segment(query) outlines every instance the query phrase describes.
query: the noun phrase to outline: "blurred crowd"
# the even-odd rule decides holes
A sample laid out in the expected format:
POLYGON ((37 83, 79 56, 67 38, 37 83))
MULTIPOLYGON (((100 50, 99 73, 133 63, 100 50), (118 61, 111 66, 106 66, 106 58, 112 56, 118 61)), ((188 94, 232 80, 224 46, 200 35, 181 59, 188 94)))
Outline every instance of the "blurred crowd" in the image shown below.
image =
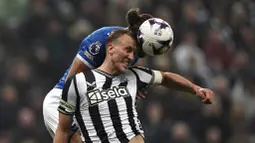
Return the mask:
POLYGON ((173 47, 165 54, 160 56, 141 59, 138 64, 157 69, 179 73, 199 85, 213 89, 216 95, 216 99, 214 105, 205 105, 198 99, 186 93, 178 92, 161 87, 150 89, 146 99, 138 101, 137 107, 145 132, 147 143, 255 143, 255 1, 251 0, 0 0, 0 7, 0 139, 0 143, 40 143, 53 142, 44 125, 42 114, 42 103, 45 96, 57 82, 71 63, 82 39, 93 31, 103 26, 112 25, 126 26, 125 15, 130 7, 139 7, 142 13, 148 13, 165 20, 170 23, 174 31, 175 38, 173 47))

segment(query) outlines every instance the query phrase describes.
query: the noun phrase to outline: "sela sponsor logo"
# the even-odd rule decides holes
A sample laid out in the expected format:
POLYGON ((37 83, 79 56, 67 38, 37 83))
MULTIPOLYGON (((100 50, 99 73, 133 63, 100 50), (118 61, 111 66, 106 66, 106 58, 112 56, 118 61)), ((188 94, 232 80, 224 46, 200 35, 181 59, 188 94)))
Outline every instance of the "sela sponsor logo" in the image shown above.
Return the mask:
POLYGON ((113 87, 113 88, 106 90, 104 90, 100 91, 99 89, 93 90, 88 92, 87 95, 89 100, 90 106, 92 106, 104 101, 106 101, 117 98, 122 97, 130 96, 130 95, 127 88, 125 87, 113 87))
POLYGON ((100 50, 102 44, 98 41, 97 41, 93 43, 89 46, 89 53, 93 55, 94 56, 98 54, 100 50))

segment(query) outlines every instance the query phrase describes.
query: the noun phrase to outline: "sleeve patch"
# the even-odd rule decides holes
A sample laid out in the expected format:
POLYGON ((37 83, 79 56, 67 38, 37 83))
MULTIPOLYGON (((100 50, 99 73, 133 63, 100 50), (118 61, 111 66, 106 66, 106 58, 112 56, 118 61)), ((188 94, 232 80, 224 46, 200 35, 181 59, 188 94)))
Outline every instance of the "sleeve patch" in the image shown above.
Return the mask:
POLYGON ((99 54, 100 50, 100 49, 102 45, 99 41, 97 41, 93 43, 89 46, 88 50, 89 48, 89 53, 93 55, 94 56, 98 54, 99 54))

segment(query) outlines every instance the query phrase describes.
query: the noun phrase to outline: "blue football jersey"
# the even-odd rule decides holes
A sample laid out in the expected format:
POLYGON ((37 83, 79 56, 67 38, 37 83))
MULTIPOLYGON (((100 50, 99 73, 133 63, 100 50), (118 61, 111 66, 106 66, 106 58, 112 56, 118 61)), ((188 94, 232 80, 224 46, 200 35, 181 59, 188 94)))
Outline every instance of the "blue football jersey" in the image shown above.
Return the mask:
MULTIPOLYGON (((92 69, 95 68, 99 67, 103 62, 105 58, 106 54, 106 41, 111 32, 118 29, 124 29, 124 27, 115 26, 111 26, 109 27, 104 27, 95 31, 84 39, 81 43, 78 51, 76 57, 80 59, 86 66, 92 69)), ((56 88, 58 88, 63 89, 65 81, 66 78, 72 65, 69 66, 69 67, 64 74, 64 75, 59 81, 56 86, 56 88)), ((139 57, 137 55, 133 64, 136 63, 139 57)))

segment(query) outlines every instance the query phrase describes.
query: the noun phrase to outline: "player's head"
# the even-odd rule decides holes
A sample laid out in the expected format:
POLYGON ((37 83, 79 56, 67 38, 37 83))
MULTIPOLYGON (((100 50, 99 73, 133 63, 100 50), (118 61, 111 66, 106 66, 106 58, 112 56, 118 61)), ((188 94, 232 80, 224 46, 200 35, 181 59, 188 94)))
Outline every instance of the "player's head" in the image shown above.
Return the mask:
POLYGON ((122 30, 117 30, 113 32, 108 36, 106 46, 107 46, 106 59, 110 61, 112 66, 116 71, 120 72, 124 72, 132 63, 134 59, 136 47, 136 38, 129 30, 125 30, 121 29, 122 30))
MULTIPOLYGON (((138 8, 133 8, 129 10, 126 15, 126 20, 128 24, 128 28, 132 33, 133 34, 136 36, 137 36, 138 31, 141 24, 148 19, 152 18, 153 16, 149 14, 140 14, 140 9, 138 8)), ((136 51, 138 56, 140 57, 144 57, 145 55, 140 48, 139 43, 138 44, 137 51, 136 51)))

